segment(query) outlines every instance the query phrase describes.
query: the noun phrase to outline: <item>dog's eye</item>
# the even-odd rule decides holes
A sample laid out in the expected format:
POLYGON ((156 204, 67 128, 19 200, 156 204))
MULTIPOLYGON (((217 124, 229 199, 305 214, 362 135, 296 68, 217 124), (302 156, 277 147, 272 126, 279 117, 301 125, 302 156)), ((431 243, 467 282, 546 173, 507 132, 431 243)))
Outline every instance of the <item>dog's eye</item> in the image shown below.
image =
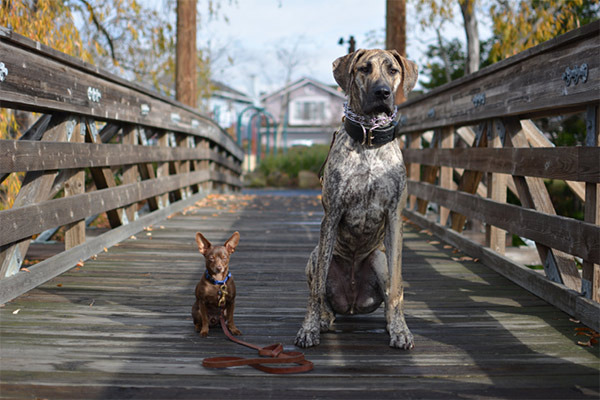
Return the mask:
POLYGON ((357 68, 358 71, 365 74, 370 72, 370 64, 368 64, 357 68))
POLYGON ((390 74, 394 75, 398 73, 399 72, 398 69, 392 68, 390 70, 390 74))

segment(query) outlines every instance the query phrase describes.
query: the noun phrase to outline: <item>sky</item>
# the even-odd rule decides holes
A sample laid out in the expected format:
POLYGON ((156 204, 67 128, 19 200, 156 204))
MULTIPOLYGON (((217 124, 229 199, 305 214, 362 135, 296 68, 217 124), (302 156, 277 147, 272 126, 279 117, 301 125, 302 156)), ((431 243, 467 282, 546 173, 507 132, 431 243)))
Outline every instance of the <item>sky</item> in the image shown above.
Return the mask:
MULTIPOLYGON (((198 34, 198 46, 208 45, 215 60, 213 68, 213 78, 247 94, 275 91, 285 83, 285 68, 276 60, 276 49, 285 49, 296 54, 301 61, 294 71, 292 80, 307 76, 327 84, 334 84, 331 65, 335 59, 347 53, 347 44, 339 45, 338 40, 353 35, 357 43, 356 48, 382 47, 385 36, 385 0, 239 0, 235 1, 221 0, 217 17, 207 21, 205 16, 199 21, 198 34), (379 47, 366 39, 369 32, 381 41, 379 47)), ((435 43, 434 32, 423 31, 416 21, 416 13, 408 0, 407 21, 407 53, 409 58, 421 65, 425 62, 423 54, 429 44, 435 43)), ((460 11, 457 6, 455 13, 457 22, 445 25, 444 38, 450 40, 455 37, 464 42, 464 33, 461 22, 460 11)), ((485 29, 480 22, 480 37, 485 38, 485 29)), ((199 0, 199 11, 203 13, 202 4, 199 0)))

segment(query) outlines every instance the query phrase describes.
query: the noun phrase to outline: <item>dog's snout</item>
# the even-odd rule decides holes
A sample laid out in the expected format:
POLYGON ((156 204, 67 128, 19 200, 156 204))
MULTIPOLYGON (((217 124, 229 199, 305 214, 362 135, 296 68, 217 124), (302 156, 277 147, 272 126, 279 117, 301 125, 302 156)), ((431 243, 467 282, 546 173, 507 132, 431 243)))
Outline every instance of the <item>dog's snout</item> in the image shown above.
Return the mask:
POLYGON ((387 86, 381 85, 374 88, 374 93, 377 98, 383 100, 385 100, 389 98, 391 94, 391 89, 387 86))

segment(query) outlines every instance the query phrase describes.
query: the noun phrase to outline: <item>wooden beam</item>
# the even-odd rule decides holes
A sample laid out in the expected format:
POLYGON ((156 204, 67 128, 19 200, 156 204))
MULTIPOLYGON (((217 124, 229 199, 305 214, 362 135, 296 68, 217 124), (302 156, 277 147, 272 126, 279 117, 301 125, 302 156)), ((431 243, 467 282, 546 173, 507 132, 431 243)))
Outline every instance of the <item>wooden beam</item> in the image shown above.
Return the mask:
MULTIPOLYGON (((407 169, 408 167, 408 177, 415 181, 420 181, 421 168, 419 163, 414 162, 408 162, 407 169)), ((421 133, 412 133, 408 135, 408 149, 412 149, 416 150, 421 148, 421 133)), ((415 208, 417 200, 416 196, 410 194, 408 202, 410 210, 416 209, 415 208)), ((403 152, 403 158, 406 151, 406 148, 403 152)))
POLYGON ((434 185, 408 180, 408 187, 409 193, 432 201, 456 211, 459 213, 506 230, 510 232, 543 244, 549 247, 598 263, 600 259, 600 227, 592 224, 570 218, 548 214, 514 205, 500 203, 471 194, 441 188, 434 185))
MULTIPOLYGON (((421 181, 433 184, 437 178, 438 172, 440 168, 438 165, 426 165, 423 170, 423 175, 421 181)), ((419 198, 417 201, 417 211, 425 216, 428 204, 428 200, 423 199, 419 198)), ((441 136, 441 132, 438 130, 436 130, 430 143, 430 148, 438 148, 440 142, 441 136)))
MULTIPOLYGON (((138 169, 136 165, 132 164, 123 165, 123 184, 133 184, 138 182, 140 178, 138 169)), ((135 133, 135 129, 133 125, 128 125, 123 127, 123 144, 134 146, 138 145, 135 133)), ((138 217, 138 203, 134 203, 124 208, 129 222, 136 220, 138 217)))
MULTIPOLYGON (((46 200, 54 182, 57 171, 39 171, 28 173, 25 176, 12 208, 9 211, 22 208, 46 200)), ((30 244, 30 235, 27 235, 0 243, 0 280, 1 280, 18 272, 24 259, 30 244)), ((41 140, 46 141, 65 141, 67 134, 67 124, 65 115, 58 115, 53 117, 41 140)), ((3 228, 0 232, 10 232, 9 227, 17 228, 20 225, 28 223, 27 216, 23 216, 22 219, 15 220, 11 225, 7 223, 3 223, 3 228)), ((43 229, 35 233, 39 233, 45 229, 43 229)))
MULTIPOLYGON (((563 284, 576 291, 580 290, 581 284, 581 278, 575 264, 573 257, 565 253, 547 246, 536 241, 536 248, 544 266, 546 276, 550 279, 563 284)), ((518 191, 520 200, 523 206, 537 210, 550 215, 556 215, 550 196, 542 179, 530 177, 514 176, 513 178, 518 191)), ((505 119, 506 134, 506 138, 508 146, 519 147, 525 147, 529 145, 526 137, 520 127, 519 121, 514 119, 505 119)))

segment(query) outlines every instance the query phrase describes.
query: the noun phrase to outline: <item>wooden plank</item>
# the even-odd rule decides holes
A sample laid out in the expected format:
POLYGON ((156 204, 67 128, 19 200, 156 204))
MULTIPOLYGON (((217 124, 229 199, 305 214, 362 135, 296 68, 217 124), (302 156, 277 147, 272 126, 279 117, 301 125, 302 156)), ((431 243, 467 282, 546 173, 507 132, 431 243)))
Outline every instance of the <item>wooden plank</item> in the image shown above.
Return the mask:
MULTIPOLYGON (((65 231, 65 249, 67 250, 85 242, 86 238, 85 233, 85 220, 82 218, 81 220, 67 224, 65 231)), ((85 170, 79 170, 65 182, 64 189, 64 193, 65 197, 83 194, 85 191, 85 170)), ((70 142, 75 143, 85 142, 85 137, 80 133, 81 129, 77 126, 74 130, 71 136, 70 142)), ((78 125, 84 122, 82 121, 78 121, 78 125)))
POLYGON ((600 21, 596 21, 482 69, 477 72, 430 91, 425 95, 400 105, 399 111, 402 115, 400 133, 405 133, 435 129, 445 126, 471 125, 490 118, 510 116, 519 116, 523 119, 530 115, 558 114, 563 111, 585 110, 587 104, 598 104, 598 90, 600 86, 600 21), (567 67, 572 68, 583 63, 588 66, 588 78, 586 82, 571 83, 568 87, 562 77, 567 67), (429 118, 430 109, 435 111, 435 118, 429 118))
MULTIPOLYGON (((157 162, 156 175, 158 177, 164 177, 169 175, 169 162, 157 162)), ((167 132, 162 131, 158 133, 158 146, 166 149, 167 150, 176 150, 169 148, 169 140, 167 132)), ((159 205, 165 206, 169 204, 169 195, 170 194, 166 193, 161 195, 157 198, 159 205)), ((170 152, 173 153, 174 151, 170 152)))
POLYGON ((0 211, 0 217, 10 229, 0 230, 0 246, 15 242, 51 228, 68 224, 95 214, 112 210, 162 194, 192 184, 210 180, 228 185, 240 186, 241 182, 231 176, 214 171, 206 171, 202 170, 184 175, 183 174, 154 179, 126 185, 120 185, 116 187, 34 204, 26 205, 6 210, 0 211))
POLYGON ((9 172, 27 172, 51 169, 72 169, 159 162, 190 160, 210 160, 227 168, 240 175, 241 171, 240 164, 228 159, 215 151, 204 149, 162 148, 158 146, 150 146, 144 147, 122 144, 74 143, 37 142, 6 140, 0 140, 0 154, 11 154, 11 157, 3 157, 0 161, 0 173, 9 172))
POLYGON ((596 331, 600 331, 600 303, 588 301, 578 293, 552 281, 548 280, 533 270, 515 263, 509 259, 473 241, 468 238, 427 219, 411 210, 404 210, 403 214, 420 226, 429 230, 446 242, 458 248, 473 257, 481 260, 485 265, 556 307, 578 319, 588 326, 596 331))
POLYGON ((105 71, 100 72, 96 67, 77 61, 66 55, 57 56, 49 47, 27 40, 13 33, 0 34, 0 51, 3 55, 3 63, 10 72, 0 88, 0 106, 30 110, 37 112, 69 112, 87 116, 94 119, 129 123, 182 132, 207 138, 233 154, 239 162, 243 159, 243 152, 231 137, 209 118, 173 100, 129 83, 105 71), (89 95, 88 91, 96 92, 96 96, 89 95))
MULTIPOLYGON (((38 171, 25 174, 21 187, 11 210, 37 203, 46 200, 58 171, 38 171)), ((0 244, 0 278, 1 280, 18 272, 26 254, 30 241, 30 235, 26 235, 0 244), (27 239, 16 243, 15 242, 21 239, 27 239), (3 246, 9 243, 14 243, 9 246, 3 246)), ((48 130, 43 133, 42 141, 64 141, 67 135, 67 129, 64 115, 54 116, 48 126, 48 130)), ((3 227, 9 227, 18 228, 19 224, 25 224, 27 220, 26 215, 23 220, 14 221, 12 225, 7 224, 3 227)), ((7 232, 9 229, 3 229, 2 232, 7 232)))
POLYGON ((584 222, 560 216, 554 216, 513 205, 500 203, 462 192, 448 190, 429 184, 408 180, 408 189, 411 194, 434 201, 459 213, 506 230, 510 232, 543 244, 549 247, 563 251, 578 257, 587 258, 595 262, 600 261, 600 227, 584 222))
POLYGON ((450 150, 438 149, 404 150, 405 162, 414 162, 427 165, 437 165, 481 171, 514 175, 587 182, 600 182, 600 168, 597 161, 600 157, 600 149, 596 148, 576 147, 556 147, 554 148, 459 148, 450 150))

